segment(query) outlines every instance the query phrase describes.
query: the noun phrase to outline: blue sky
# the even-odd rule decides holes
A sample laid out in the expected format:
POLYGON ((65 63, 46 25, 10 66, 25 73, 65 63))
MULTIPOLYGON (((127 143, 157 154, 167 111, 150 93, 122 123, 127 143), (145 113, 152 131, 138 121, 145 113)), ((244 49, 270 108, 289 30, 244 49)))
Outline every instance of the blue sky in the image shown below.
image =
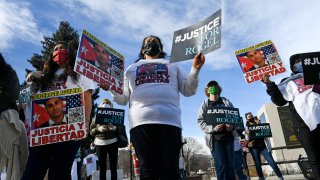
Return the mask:
MULTIPOLYGON (((40 42, 44 36, 52 35, 56 30, 60 21, 68 21, 79 33, 85 29, 125 56, 125 68, 136 60, 143 37, 153 34, 158 36, 163 40, 165 52, 170 53, 174 31, 190 26, 206 18, 218 10, 222 8, 222 47, 206 56, 206 62, 200 74, 199 86, 196 95, 186 98, 181 96, 183 136, 192 136, 199 140, 203 143, 203 134, 197 123, 197 113, 205 97, 203 90, 208 81, 217 80, 223 88, 222 96, 228 98, 235 106, 239 108, 242 115, 250 110, 254 115, 263 104, 271 102, 265 91, 265 87, 260 81, 247 85, 243 77, 241 70, 234 54, 235 51, 267 40, 273 40, 285 65, 288 69, 288 59, 294 53, 319 51, 320 43, 319 35, 320 21, 320 1, 314 0, 303 1, 299 0, 270 0, 266 1, 244 0, 233 1, 229 0, 220 1, 208 0, 179 0, 171 1, 155 0, 151 1, 145 0, 122 0, 118 1, 104 0, 96 0, 92 1, 84 0, 45 0, 39 1, 31 0, 27 1, 21 0, 1 0, 0 5, 0 50, 8 61, 17 71, 21 83, 25 74, 24 68, 33 69, 27 60, 31 58, 33 53, 39 53, 42 47, 40 42)), ((179 62, 186 72, 190 71, 191 61, 179 62)), ((286 73, 270 78, 277 82, 290 74, 286 73)), ((104 92, 100 96, 110 98, 110 93, 104 92)), ((115 106, 119 108, 125 107, 115 106)))

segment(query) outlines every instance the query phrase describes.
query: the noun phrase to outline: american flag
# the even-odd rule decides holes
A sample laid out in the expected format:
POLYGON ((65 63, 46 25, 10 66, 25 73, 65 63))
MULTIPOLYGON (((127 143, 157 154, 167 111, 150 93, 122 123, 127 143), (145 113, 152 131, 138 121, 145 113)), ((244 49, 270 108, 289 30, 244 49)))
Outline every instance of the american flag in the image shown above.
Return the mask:
POLYGON ((81 94, 76 94, 74 95, 66 96, 66 107, 67 109, 77 107, 81 107, 82 105, 82 101, 81 94))
POLYGON ((113 65, 122 70, 123 72, 124 68, 124 61, 120 59, 111 53, 109 53, 111 57, 111 59, 112 65, 113 65))
POLYGON ((275 53, 276 51, 272 44, 268 45, 263 47, 261 47, 261 51, 262 50, 264 55, 267 56, 267 55, 275 53))

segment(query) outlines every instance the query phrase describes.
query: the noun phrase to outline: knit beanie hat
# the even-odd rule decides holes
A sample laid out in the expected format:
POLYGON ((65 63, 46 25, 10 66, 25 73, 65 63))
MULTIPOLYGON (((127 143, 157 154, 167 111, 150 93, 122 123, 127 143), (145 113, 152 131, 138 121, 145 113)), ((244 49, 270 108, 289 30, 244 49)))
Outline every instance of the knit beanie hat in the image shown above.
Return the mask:
POLYGON ((293 67, 297 59, 301 58, 300 55, 301 54, 295 54, 291 56, 290 59, 290 66, 292 73, 293 71, 293 67))

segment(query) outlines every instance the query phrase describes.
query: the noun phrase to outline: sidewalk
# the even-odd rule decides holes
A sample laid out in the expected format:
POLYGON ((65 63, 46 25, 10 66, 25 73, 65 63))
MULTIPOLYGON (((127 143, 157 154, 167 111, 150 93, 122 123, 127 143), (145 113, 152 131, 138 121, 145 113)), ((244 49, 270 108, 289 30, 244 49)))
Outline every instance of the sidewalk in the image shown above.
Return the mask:
MULTIPOLYGON (((303 174, 298 174, 294 175, 284 175, 284 179, 287 180, 306 180, 306 178, 304 178, 303 174)), ((265 177, 266 180, 278 180, 278 177, 276 176, 268 176, 270 177, 265 177)), ((260 178, 256 177, 251 177, 251 180, 257 180, 260 178)), ((211 178, 211 180, 215 180, 218 178, 211 178)))

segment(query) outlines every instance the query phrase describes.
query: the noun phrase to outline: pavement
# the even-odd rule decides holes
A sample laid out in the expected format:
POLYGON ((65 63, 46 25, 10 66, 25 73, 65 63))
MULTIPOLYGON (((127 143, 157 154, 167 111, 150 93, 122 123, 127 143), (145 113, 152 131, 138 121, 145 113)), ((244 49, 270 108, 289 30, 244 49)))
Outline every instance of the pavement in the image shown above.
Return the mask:
MULTIPOLYGON (((297 174, 295 175, 284 175, 284 180, 306 180, 306 178, 304 178, 303 174, 297 174)), ((265 180, 279 180, 277 176, 268 176, 270 177, 265 177, 265 180)), ((260 178, 256 177, 251 177, 251 180, 257 180, 260 178)), ((211 180, 215 180, 218 178, 211 178, 211 180)))

